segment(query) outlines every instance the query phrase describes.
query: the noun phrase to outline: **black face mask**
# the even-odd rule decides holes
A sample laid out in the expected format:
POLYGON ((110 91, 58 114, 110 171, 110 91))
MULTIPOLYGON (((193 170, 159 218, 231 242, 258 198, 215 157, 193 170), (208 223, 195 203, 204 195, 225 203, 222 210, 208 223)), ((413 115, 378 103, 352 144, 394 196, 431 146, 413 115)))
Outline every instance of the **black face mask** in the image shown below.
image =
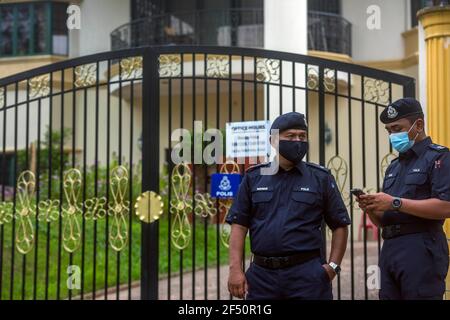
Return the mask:
POLYGON ((308 152, 309 146, 308 142, 302 141, 298 141, 280 140, 279 143, 279 151, 280 155, 295 164, 298 164, 303 159, 307 152, 308 152))

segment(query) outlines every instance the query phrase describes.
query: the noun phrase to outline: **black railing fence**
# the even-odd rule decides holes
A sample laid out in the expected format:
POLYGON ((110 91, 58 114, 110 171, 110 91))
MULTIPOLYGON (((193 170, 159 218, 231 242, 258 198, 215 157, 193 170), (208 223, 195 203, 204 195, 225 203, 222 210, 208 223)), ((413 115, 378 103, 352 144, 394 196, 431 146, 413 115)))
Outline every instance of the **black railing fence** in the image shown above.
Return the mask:
POLYGON ((352 54, 352 26, 350 22, 341 16, 336 14, 314 11, 308 11, 308 46, 310 50, 314 50, 337 53, 346 54, 350 57, 352 54))
MULTIPOLYGON (((111 46, 113 50, 150 45, 207 45, 230 46, 264 48, 264 11, 258 7, 253 9, 238 9, 216 10, 209 9, 184 12, 177 12, 138 19, 117 28, 111 34, 111 46)), ((310 50, 317 50, 351 55, 351 23, 340 15, 316 11, 308 11, 308 45, 310 50)), ((293 33, 293 37, 298 36, 293 33)))
MULTIPOLYGON (((180 127, 194 133, 194 121, 202 121, 204 131, 211 128, 224 129, 226 123, 270 119, 279 114, 293 110, 305 112, 309 120, 311 148, 308 160, 327 166, 335 176, 353 221, 342 273, 333 284, 336 299, 371 299, 376 297, 376 289, 366 285, 370 266, 377 264, 380 247, 379 233, 353 203, 348 191, 353 187, 363 187, 369 192, 378 190, 386 167, 392 155, 387 138, 377 120, 384 107, 399 96, 415 96, 413 78, 360 66, 307 56, 262 50, 230 47, 183 46, 163 46, 138 48, 98 54, 57 63, 0 80, 0 263, 0 299, 227 299, 228 228, 224 223, 231 201, 211 199, 208 193, 211 174, 217 172, 243 172, 245 165, 230 157, 225 164, 194 164, 190 161, 174 164, 169 156, 179 140, 172 141, 172 132, 180 127)), ((247 244, 244 260, 247 268, 251 250, 247 244)), ((329 232, 324 228, 325 242, 329 248, 329 232)))

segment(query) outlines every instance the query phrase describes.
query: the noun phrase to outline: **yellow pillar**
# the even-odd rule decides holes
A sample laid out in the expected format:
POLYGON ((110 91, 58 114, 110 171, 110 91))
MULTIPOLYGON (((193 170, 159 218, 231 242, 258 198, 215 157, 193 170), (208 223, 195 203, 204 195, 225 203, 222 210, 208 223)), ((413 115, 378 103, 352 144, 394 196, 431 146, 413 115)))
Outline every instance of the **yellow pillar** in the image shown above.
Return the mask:
MULTIPOLYGON (((418 12, 418 17, 423 27, 426 46, 427 94, 427 124, 430 135, 436 143, 450 147, 450 132, 449 128, 450 120, 450 5, 440 6, 426 8, 418 12)), ((450 239, 450 219, 447 219, 444 228, 447 235, 447 239, 450 239)), ((450 300, 450 273, 447 278, 447 284, 446 299, 450 300)))

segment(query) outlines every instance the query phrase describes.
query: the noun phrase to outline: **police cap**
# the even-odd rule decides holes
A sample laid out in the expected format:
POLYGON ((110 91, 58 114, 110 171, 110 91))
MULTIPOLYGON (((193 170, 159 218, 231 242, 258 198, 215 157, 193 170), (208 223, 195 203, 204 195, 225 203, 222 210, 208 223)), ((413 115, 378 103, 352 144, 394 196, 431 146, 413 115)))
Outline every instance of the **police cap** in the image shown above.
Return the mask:
POLYGON ((305 115, 297 112, 291 112, 282 115, 276 118, 273 122, 271 128, 271 133, 273 129, 274 130, 278 129, 280 133, 283 131, 290 129, 296 129, 307 130, 307 123, 305 117, 305 115))
POLYGON ((404 118, 414 115, 423 115, 423 111, 419 101, 413 98, 402 98, 389 105, 381 114, 380 117, 381 122, 385 124, 391 123, 404 118))

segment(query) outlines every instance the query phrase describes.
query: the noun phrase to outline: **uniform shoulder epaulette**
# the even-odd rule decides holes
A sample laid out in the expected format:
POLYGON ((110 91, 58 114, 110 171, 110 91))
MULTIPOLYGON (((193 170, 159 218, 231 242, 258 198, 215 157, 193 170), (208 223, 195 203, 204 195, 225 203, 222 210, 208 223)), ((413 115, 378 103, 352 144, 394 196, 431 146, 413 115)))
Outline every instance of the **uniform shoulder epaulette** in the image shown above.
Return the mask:
POLYGON ((392 159, 390 163, 391 164, 395 163, 394 162, 399 160, 399 157, 395 157, 397 158, 392 159))
POLYGON ((248 172, 246 173, 253 171, 258 168, 267 166, 270 164, 268 163, 262 163, 260 164, 259 164, 252 166, 245 170, 247 171, 244 172, 248 172))
POLYGON ((428 147, 438 152, 447 152, 450 150, 446 147, 441 145, 436 144, 432 143, 434 144, 430 144, 428 147))
POLYGON ((330 170, 325 167, 314 163, 306 162, 306 166, 307 165, 316 169, 318 169, 324 172, 329 173, 330 173, 330 170))

